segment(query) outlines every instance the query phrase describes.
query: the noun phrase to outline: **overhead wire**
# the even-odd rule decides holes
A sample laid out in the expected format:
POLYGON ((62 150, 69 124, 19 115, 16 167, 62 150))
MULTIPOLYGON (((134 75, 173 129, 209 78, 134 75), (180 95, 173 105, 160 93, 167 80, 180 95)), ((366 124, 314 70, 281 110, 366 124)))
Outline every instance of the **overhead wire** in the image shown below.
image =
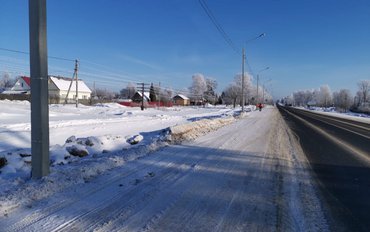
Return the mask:
MULTIPOLYGON (((21 54, 25 54, 29 55, 31 53, 23 51, 22 51, 11 49, 4 48, 0 47, 0 50, 5 51, 17 53, 21 54)), ((59 57, 53 56, 46 56, 49 58, 58 60, 69 61, 74 62, 75 60, 59 57)))
POLYGON ((198 1, 205 12, 211 21, 224 39, 229 46, 238 54, 240 54, 240 52, 237 48, 234 43, 231 39, 229 35, 225 32, 221 25, 220 25, 205 1, 203 0, 198 0, 198 1))
MULTIPOLYGON (((239 50, 228 34, 225 31, 214 15, 210 9, 205 1, 206 0, 198 0, 198 1, 205 12, 211 21, 224 39, 229 46, 239 55, 241 54, 239 50)), ((254 72, 246 56, 245 60, 248 69, 250 73, 250 74, 254 76, 254 72)), ((257 37, 250 40, 253 40, 261 36, 261 35, 257 37)))

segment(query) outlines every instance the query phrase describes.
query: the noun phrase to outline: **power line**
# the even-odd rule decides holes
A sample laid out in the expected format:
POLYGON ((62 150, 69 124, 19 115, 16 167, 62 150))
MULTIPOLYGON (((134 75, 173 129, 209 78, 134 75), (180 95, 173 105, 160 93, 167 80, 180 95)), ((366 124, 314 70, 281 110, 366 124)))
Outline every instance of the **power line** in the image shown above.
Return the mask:
POLYGON ((226 42, 238 55, 240 52, 235 45, 231 39, 228 35, 223 29, 221 25, 220 25, 204 0, 198 0, 203 9, 211 21, 219 32, 226 42))
MULTIPOLYGON (((28 55, 31 53, 27 52, 16 50, 11 49, 3 48, 0 47, 0 50, 5 51, 16 53, 22 54, 26 54, 28 55)), ((59 60, 70 61, 75 62, 75 60, 65 58, 53 56, 46 56, 49 58, 59 60)))
MULTIPOLYGON (((97 82, 103 84, 115 87, 117 86, 117 82, 122 83, 128 83, 143 82, 142 79, 131 75, 121 74, 116 71, 112 72, 110 67, 90 61, 82 60, 84 62, 91 64, 95 66, 99 66, 107 70, 93 68, 89 65, 82 66, 91 72, 81 71, 79 72, 80 76, 88 82, 92 82, 91 77, 97 82), (98 77, 98 80, 94 79, 98 77)), ((22 75, 29 72, 28 68, 29 64, 28 60, 21 63, 16 64, 15 62, 7 60, 0 60, 0 68, 2 65, 8 70, 15 74, 18 73, 18 74, 22 73, 22 75)), ((63 73, 63 75, 69 75, 74 72, 68 69, 59 67, 54 67, 51 65, 49 65, 49 71, 54 72, 56 76, 59 74, 63 73)), ((27 52, 16 50, 4 48, 0 48, 0 50, 10 52, 29 55, 29 52, 27 52)), ((70 61, 75 62, 75 60, 52 56, 47 56, 50 58, 59 60, 70 61)), ((184 90, 174 89, 170 87, 161 87, 161 89, 166 90, 170 90, 184 93, 184 90)))

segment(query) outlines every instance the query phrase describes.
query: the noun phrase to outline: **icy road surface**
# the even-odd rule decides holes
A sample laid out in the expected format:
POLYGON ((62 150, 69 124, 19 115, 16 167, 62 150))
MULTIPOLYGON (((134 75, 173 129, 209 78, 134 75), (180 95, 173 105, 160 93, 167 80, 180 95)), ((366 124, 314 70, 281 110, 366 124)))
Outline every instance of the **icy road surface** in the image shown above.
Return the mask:
POLYGON ((7 219, 1 221, 1 230, 10 231, 328 231, 327 215, 318 196, 317 189, 309 171, 308 164, 294 138, 275 108, 268 108, 240 120, 188 143, 166 147, 143 158, 130 162, 126 165, 87 183, 73 188, 38 202, 10 215, 7 219))

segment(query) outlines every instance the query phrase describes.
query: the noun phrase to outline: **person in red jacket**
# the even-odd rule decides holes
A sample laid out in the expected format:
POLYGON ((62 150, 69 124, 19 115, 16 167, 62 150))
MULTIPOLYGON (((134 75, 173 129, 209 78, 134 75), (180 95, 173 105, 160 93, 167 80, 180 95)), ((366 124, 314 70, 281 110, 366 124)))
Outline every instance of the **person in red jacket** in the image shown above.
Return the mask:
POLYGON ((261 103, 259 103, 258 102, 257 107, 259 110, 260 111, 261 111, 263 107, 261 103))

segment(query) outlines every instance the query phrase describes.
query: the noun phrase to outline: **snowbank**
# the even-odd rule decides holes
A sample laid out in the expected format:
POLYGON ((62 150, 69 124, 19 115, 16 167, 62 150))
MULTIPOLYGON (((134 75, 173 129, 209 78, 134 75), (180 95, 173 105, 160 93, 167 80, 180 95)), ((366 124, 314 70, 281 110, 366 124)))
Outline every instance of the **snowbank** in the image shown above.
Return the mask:
MULTIPOLYGON (((63 145, 57 144, 52 145, 50 149, 51 167, 51 174, 39 180, 33 180, 30 178, 31 166, 31 161, 30 148, 18 148, 1 152, 0 157, 6 158, 6 164, 0 170, 0 218, 6 215, 20 206, 28 206, 33 204, 33 202, 52 196, 56 193, 68 188, 72 188, 77 184, 83 184, 88 183, 91 179, 103 174, 114 168, 124 166, 126 162, 146 156, 162 147, 167 146, 171 143, 180 143, 185 140, 191 140, 207 133, 234 122, 236 118, 228 115, 236 115, 235 110, 223 109, 216 112, 212 111, 207 113, 201 108, 198 116, 205 116, 205 114, 222 114, 222 118, 208 119, 201 119, 195 122, 181 121, 179 125, 166 127, 162 127, 163 129, 146 132, 133 133, 125 136, 112 134, 95 136, 79 137, 75 134, 70 136, 63 145), (225 111, 230 113, 225 115, 225 111)), ((158 111, 153 111, 148 119, 152 120, 153 117, 161 123, 168 117, 175 117, 170 115, 165 115, 158 118, 158 111)), ((87 109, 78 109, 80 113, 86 111, 90 114, 94 108, 85 107, 87 109)), ((54 107, 59 109, 63 115, 73 109, 63 110, 63 107, 54 107)), ((105 106, 108 110, 113 107, 105 106)), ((186 115, 187 119, 193 116, 186 115)), ((157 127, 167 124, 158 124, 157 127)), ((141 121, 144 119, 136 116, 141 121)), ((149 111, 143 113, 148 115, 149 111)), ((140 123, 146 125, 144 121, 140 123)), ((190 109, 184 109, 185 112, 190 109)), ((193 108, 190 112, 194 112, 193 108)), ((109 117, 106 121, 110 121, 109 117)))
POLYGON ((326 108, 320 107, 312 107, 308 108, 302 107, 295 107, 295 108, 304 110, 308 111, 312 111, 319 114, 329 115, 342 118, 349 119, 362 122, 369 123, 370 123, 370 115, 365 114, 361 113, 355 113, 350 111, 348 112, 339 112, 335 110, 335 107, 330 107, 326 108))
POLYGON ((191 140, 210 132, 216 130, 221 127, 229 124, 235 121, 235 117, 227 117, 229 118, 209 119, 205 119, 187 124, 175 126, 169 128, 171 136, 171 140, 175 143, 179 143, 185 140, 191 140))

